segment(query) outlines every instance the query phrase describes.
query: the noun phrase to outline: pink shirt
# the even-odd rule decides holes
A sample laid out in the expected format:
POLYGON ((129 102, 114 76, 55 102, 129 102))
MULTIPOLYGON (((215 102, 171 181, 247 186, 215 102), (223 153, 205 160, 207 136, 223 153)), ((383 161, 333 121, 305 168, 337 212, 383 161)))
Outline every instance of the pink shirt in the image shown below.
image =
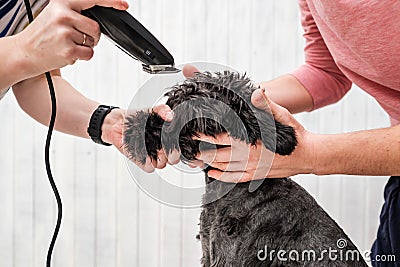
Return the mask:
POLYGON ((350 88, 352 82, 374 97, 391 118, 393 124, 398 124, 400 120, 400 0, 299 0, 302 17, 302 24, 305 32, 304 37, 306 38, 305 55, 306 63, 292 73, 305 87, 312 96, 314 103, 314 109, 336 102, 344 96, 350 88))

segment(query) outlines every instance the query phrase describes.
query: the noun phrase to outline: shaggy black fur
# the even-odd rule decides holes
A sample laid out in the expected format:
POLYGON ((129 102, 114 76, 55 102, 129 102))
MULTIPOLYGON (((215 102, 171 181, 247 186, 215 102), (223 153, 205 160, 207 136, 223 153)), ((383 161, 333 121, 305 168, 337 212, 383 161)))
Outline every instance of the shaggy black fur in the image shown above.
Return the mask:
MULTIPOLYGON (((203 199, 203 208, 200 218, 200 237, 203 253, 202 266, 367 266, 355 246, 343 231, 302 187, 289 178, 275 179, 267 179, 253 192, 249 192, 249 183, 241 183, 236 185, 226 194, 212 203, 208 200, 215 195, 225 191, 227 186, 233 185, 217 181, 207 176, 208 167, 205 171, 207 187, 203 199), (347 246, 341 250, 336 246, 339 239, 347 241, 347 246), (278 250, 285 250, 286 254, 277 256, 278 250), (306 254, 311 250, 315 252, 315 260, 312 253, 306 254), (265 249, 272 253, 265 256, 265 249)), ((266 148, 281 155, 289 155, 296 148, 297 142, 294 129, 273 120, 271 115, 253 108, 250 103, 251 94, 256 89, 247 77, 231 72, 215 73, 199 73, 182 84, 174 86, 166 95, 168 98, 167 105, 174 109, 175 115, 172 123, 165 123, 156 113, 140 111, 128 116, 125 124, 124 145, 131 158, 144 163, 148 154, 153 159, 157 159, 157 150, 164 148, 167 153, 174 149, 180 149, 183 162, 195 159, 196 154, 211 146, 192 139, 199 133, 213 136, 227 132, 232 136, 253 145, 261 139, 266 148)))

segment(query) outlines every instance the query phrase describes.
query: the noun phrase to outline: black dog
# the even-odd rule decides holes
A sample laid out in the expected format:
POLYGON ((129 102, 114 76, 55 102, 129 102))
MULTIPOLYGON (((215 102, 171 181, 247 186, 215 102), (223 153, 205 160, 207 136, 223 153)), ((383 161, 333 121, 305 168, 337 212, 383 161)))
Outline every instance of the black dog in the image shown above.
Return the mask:
MULTIPOLYGON (((367 266, 356 247, 342 230, 301 186, 288 178, 274 179, 265 179, 255 191, 249 190, 249 183, 230 184, 217 181, 207 176, 209 168, 205 169, 207 186, 203 199, 203 208, 200 218, 200 237, 203 253, 202 266, 363 266, 367 266), (216 201, 210 201, 216 196, 220 196, 216 201)), ((272 118, 271 114, 252 108, 250 101, 251 94, 256 89, 247 77, 231 72, 215 73, 199 73, 179 85, 174 86, 166 95, 168 98, 167 105, 174 109, 175 115, 171 123, 164 122, 156 113, 140 111, 128 116, 125 125, 124 142, 125 148, 131 158, 144 163, 147 155, 157 160, 157 150, 164 148, 168 154, 174 149, 180 150, 182 161, 192 161, 200 151, 212 148, 209 144, 200 142, 193 139, 199 132, 212 137, 227 132, 233 137, 254 145, 261 139, 267 149, 281 155, 290 155, 298 144, 293 127, 283 125, 272 118)))

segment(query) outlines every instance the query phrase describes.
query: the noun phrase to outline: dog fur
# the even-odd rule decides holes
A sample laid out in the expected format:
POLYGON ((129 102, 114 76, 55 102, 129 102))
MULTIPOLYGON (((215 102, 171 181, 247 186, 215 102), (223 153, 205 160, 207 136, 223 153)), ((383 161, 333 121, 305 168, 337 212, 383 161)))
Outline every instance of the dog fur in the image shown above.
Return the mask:
MULTIPOLYGON (((205 169, 206 191, 203 197, 203 209, 200 216, 200 238, 203 254, 201 261, 203 266, 230 266, 235 267, 246 266, 367 266, 355 246, 343 231, 302 187, 289 178, 273 179, 264 179, 259 187, 254 191, 249 190, 249 182, 236 184, 232 189, 232 184, 217 181, 207 176, 210 167, 205 169), (315 259, 305 257, 301 255, 306 251, 315 251, 315 259), (341 251, 337 246, 338 240, 344 240, 347 244, 341 251), (328 254, 330 250, 337 250, 337 259, 333 260, 328 254), (222 194, 220 198, 213 202, 208 201, 216 194, 222 194), (357 251, 353 258, 344 256, 352 251, 357 251), (278 258, 278 250, 284 250, 286 254, 278 258), (325 253, 321 260, 317 258, 325 253)), ((210 136, 228 132, 232 137, 254 145, 261 139, 265 147, 271 151, 281 155, 290 155, 296 147, 297 143, 294 129, 273 119, 272 115, 252 107, 250 101, 252 92, 257 89, 246 76, 227 71, 222 73, 198 73, 181 84, 174 86, 166 93, 168 105, 173 109, 175 114, 172 122, 164 122, 158 114, 148 111, 139 111, 127 116, 124 135, 124 146, 130 157, 144 164, 147 156, 157 160, 157 151, 163 148, 168 154, 174 149, 181 151, 181 159, 185 162, 193 160, 200 151, 213 148, 208 144, 193 139, 200 133, 210 136)))

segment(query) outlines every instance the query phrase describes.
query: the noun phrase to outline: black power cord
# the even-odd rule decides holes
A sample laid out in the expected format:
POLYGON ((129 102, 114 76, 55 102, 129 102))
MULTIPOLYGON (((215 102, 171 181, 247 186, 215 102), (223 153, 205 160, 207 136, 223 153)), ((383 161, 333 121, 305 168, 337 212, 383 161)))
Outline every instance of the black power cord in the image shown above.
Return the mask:
MULTIPOLYGON (((57 203, 58 211, 56 227, 55 227, 52 239, 48 249, 47 255, 46 266, 49 267, 51 266, 51 260, 52 254, 57 237, 60 229, 62 217, 62 204, 60 195, 57 188, 51 171, 50 162, 50 153, 49 153, 52 134, 53 133, 56 116, 57 109, 55 92, 53 82, 49 71, 45 73, 48 84, 51 100, 51 106, 52 110, 51 113, 51 117, 48 129, 46 141, 45 146, 45 162, 47 175, 55 196, 57 203)), ((30 24, 33 20, 32 10, 30 5, 29 0, 24 0, 25 5, 28 17, 30 24)))

